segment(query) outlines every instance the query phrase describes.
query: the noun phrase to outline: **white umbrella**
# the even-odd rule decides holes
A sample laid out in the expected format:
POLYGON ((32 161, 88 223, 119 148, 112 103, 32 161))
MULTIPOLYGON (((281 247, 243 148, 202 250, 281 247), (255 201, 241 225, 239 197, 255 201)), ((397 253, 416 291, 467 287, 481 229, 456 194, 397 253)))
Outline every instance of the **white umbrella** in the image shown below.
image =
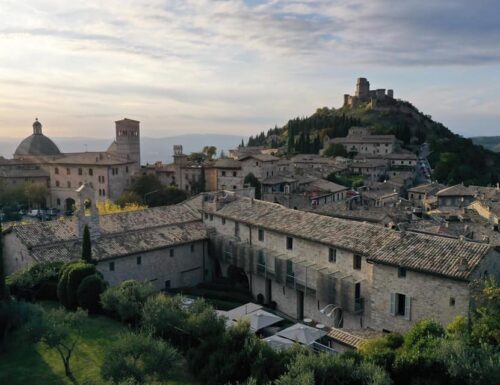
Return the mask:
POLYGON ((269 312, 259 309, 249 314, 245 315, 241 318, 249 321, 251 330, 254 332, 279 322, 283 320, 283 318, 269 312))
POLYGON ((297 323, 277 333, 280 336, 306 345, 310 345, 314 342, 322 337, 327 334, 325 331, 314 328, 303 324, 297 323))
POLYGON ((264 339, 264 340, 268 345, 274 349, 278 350, 283 349, 283 350, 288 349, 294 345, 294 342, 288 339, 281 337, 277 335, 272 336, 264 339))
POLYGON ((248 303, 244 305, 242 305, 227 312, 226 316, 230 319, 237 321, 241 319, 242 317, 262 308, 262 306, 254 303, 248 303))

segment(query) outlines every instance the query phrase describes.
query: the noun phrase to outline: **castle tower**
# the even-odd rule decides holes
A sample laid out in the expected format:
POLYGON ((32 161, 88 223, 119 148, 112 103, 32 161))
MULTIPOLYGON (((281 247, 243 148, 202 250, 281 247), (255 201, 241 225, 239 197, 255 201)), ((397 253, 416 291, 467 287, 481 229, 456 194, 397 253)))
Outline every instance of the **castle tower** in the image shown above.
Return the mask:
POLYGON ((361 102, 362 101, 367 101, 369 98, 370 85, 369 81, 365 78, 358 78, 357 81, 356 85, 355 96, 359 98, 361 102))
POLYGON ((116 153, 121 156, 136 162, 138 168, 139 170, 141 162, 140 149, 140 122, 135 120, 125 118, 115 122, 116 128, 116 153))

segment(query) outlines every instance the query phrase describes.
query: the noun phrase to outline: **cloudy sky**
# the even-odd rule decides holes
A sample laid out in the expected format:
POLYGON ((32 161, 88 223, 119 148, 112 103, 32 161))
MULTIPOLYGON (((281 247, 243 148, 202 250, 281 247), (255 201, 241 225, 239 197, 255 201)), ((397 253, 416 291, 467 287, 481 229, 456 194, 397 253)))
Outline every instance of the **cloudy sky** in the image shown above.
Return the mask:
POLYGON ((145 136, 164 136, 185 133, 232 133, 248 135, 287 121, 290 117, 308 115, 321 106, 341 106, 343 93, 352 93, 356 77, 366 76, 375 88, 393 88, 397 97, 408 100, 456 132, 466 135, 500 135, 500 2, 496 0, 338 0, 85 0, 0 0, 0 136, 22 137, 30 133, 33 120, 37 115, 44 125, 44 133, 51 136, 79 136, 110 137, 113 131, 113 121, 125 117, 141 120, 145 136))

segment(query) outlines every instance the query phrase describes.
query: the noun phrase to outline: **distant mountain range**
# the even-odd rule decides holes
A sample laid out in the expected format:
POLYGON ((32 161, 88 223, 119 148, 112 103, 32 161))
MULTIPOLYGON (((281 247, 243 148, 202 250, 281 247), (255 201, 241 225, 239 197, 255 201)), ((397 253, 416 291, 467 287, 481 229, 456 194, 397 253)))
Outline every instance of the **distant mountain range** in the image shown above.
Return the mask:
POLYGON ((484 136, 482 137, 473 137, 471 138, 474 143, 478 145, 480 145, 489 150, 500 153, 500 136, 484 136))
MULTIPOLYGON (((219 134, 186 134, 176 136, 157 138, 145 137, 141 137, 141 153, 142 163, 153 163, 157 161, 162 161, 168 163, 172 161, 173 150, 173 146, 178 144, 183 146, 183 151, 187 154, 200 151, 206 145, 212 145, 217 147, 217 156, 222 149, 227 154, 228 150, 236 147, 240 144, 242 139, 247 139, 243 136, 219 134)), ((78 137, 66 138, 56 138, 51 138, 57 145, 62 152, 104 151, 111 143, 113 139, 85 138, 78 137)), ((0 138, 0 154, 6 158, 12 158, 12 155, 22 139, 16 138, 0 138)))

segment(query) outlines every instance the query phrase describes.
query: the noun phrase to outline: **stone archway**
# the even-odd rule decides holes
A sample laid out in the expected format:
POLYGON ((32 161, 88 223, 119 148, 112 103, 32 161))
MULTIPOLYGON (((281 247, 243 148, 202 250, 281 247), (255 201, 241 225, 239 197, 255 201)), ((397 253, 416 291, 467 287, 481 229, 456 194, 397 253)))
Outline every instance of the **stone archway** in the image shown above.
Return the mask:
POLYGON ((73 212, 75 209, 76 201, 72 198, 67 198, 65 201, 65 210, 73 212))

